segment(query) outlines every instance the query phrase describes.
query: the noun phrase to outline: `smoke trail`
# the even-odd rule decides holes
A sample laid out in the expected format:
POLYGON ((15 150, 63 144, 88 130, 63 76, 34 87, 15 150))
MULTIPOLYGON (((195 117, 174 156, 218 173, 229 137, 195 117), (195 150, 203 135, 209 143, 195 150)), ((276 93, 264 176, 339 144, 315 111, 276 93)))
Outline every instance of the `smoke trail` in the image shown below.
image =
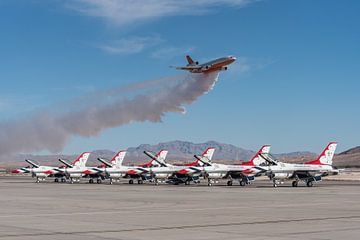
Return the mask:
POLYGON ((123 88, 123 90, 119 89, 104 91, 98 94, 92 94, 68 103, 62 104, 61 111, 48 110, 34 112, 31 116, 11 121, 6 121, 0 122, 0 155, 9 155, 22 152, 33 152, 47 150, 54 152, 61 151, 72 136, 79 136, 88 137, 95 136, 105 129, 115 127, 134 122, 141 122, 146 121, 159 122, 166 112, 174 112, 185 113, 184 106, 192 103, 200 96, 212 89, 218 78, 218 72, 210 74, 193 74, 176 78, 162 79, 148 82, 144 82, 123 88), (122 93, 131 93, 132 97, 124 97, 122 93), (140 93, 136 92, 139 90, 143 91, 140 93))

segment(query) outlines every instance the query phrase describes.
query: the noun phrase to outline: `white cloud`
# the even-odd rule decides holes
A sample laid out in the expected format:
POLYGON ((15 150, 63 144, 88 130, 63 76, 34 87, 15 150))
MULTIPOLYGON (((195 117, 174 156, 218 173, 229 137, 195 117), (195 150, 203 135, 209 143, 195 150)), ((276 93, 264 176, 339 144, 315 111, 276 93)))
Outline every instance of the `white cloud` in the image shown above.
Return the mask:
POLYGON ((95 17, 103 18, 117 25, 125 25, 168 16, 185 15, 196 15, 208 13, 220 6, 233 7, 242 7, 250 3, 259 0, 195 0, 197 1, 189 0, 67 0, 66 5, 67 7, 84 15, 95 17))
POLYGON ((153 36, 149 37, 138 37, 124 38, 117 40, 115 40, 107 44, 104 44, 97 47, 108 53, 115 54, 124 54, 122 55, 139 53, 150 47, 156 46, 157 45, 164 41, 160 37, 156 36, 153 36))

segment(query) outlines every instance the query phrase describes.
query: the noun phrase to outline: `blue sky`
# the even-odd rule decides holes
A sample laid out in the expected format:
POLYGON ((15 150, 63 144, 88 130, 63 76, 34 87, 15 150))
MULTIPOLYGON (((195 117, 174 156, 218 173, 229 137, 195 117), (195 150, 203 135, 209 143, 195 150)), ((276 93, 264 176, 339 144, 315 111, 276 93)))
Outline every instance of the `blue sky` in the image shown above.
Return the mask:
POLYGON ((187 107, 187 114, 170 113, 165 115, 161 123, 137 123, 105 130, 98 136, 89 138, 73 137, 62 152, 71 153, 97 149, 110 149, 115 150, 145 143, 154 144, 171 140, 186 140, 196 142, 215 140, 254 150, 263 144, 272 144, 274 152, 305 150, 319 152, 328 141, 339 140, 339 151, 359 145, 360 119, 359 100, 360 54, 360 5, 359 1, 311 0, 296 1, 280 0, 213 0, 190 1, 163 0, 159 1, 65 0, 41 1, 2 0, 0 4, 0 81, 0 107, 1 119, 13 119, 98 90, 105 90, 145 80, 151 80, 180 74, 168 66, 185 64, 184 55, 189 54, 201 62, 230 54, 237 56, 238 60, 227 72, 222 72, 215 89, 187 107))

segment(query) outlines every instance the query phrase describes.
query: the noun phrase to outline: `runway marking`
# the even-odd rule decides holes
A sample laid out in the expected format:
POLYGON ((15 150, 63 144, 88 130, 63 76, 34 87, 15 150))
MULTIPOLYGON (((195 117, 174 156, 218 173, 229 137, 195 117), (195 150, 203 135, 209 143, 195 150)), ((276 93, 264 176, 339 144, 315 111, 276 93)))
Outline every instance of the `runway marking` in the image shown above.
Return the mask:
POLYGON ((116 230, 112 229, 108 230, 79 231, 63 232, 53 232, 35 233, 31 233, 9 234, 1 235, 0 238, 13 237, 21 237, 44 236, 66 235, 81 234, 91 234, 114 233, 120 233, 142 231, 150 231, 173 230, 180 230, 202 228, 222 227, 233 226, 255 225, 258 224, 260 225, 265 224, 274 224, 294 222, 320 221, 334 220, 353 219, 360 219, 360 214, 355 216, 328 217, 320 218, 310 218, 288 219, 284 219, 264 221, 242 222, 219 223, 215 224, 208 224, 186 225, 177 226, 159 227, 152 227, 140 228, 126 229, 116 230))
MULTIPOLYGON (((228 207, 220 207, 198 208, 190 208, 174 209, 170 207, 161 209, 139 209, 139 207, 127 207, 129 208, 113 211, 95 211, 81 212, 59 213, 54 213, 32 214, 18 214, 4 215, 0 215, 0 218, 8 218, 25 217, 29 218, 30 217, 52 217, 59 216, 94 215, 120 214, 125 212, 140 213, 154 213, 165 212, 163 213, 170 212, 185 212, 204 211, 227 210, 241 209, 245 209, 250 208, 247 206, 232 206, 228 207)), ((300 204, 283 204, 280 206, 273 206, 273 208, 283 208, 300 207, 313 206, 313 203, 304 204, 300 204)), ((328 205, 328 203, 317 203, 317 205, 328 205)), ((258 208, 262 208, 259 205, 258 208)), ((266 208, 268 207, 263 207, 266 208)))

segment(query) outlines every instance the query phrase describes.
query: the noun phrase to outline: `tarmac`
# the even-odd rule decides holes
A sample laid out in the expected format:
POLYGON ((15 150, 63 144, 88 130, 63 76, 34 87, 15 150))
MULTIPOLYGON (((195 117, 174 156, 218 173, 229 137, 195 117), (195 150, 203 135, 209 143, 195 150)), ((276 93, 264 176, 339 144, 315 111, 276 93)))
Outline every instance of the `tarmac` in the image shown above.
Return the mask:
POLYGON ((243 187, 236 185, 230 187, 223 183, 209 187, 205 184, 185 186, 138 184, 130 185, 125 182, 112 185, 80 183, 72 184, 48 182, 36 184, 31 177, 0 177, 0 239, 76 239, 155 239, 159 240, 166 239, 310 239, 357 239, 360 234, 360 183, 355 181, 323 181, 310 188, 303 185, 293 189, 290 182, 274 189, 270 181, 258 181, 251 185, 243 187))

